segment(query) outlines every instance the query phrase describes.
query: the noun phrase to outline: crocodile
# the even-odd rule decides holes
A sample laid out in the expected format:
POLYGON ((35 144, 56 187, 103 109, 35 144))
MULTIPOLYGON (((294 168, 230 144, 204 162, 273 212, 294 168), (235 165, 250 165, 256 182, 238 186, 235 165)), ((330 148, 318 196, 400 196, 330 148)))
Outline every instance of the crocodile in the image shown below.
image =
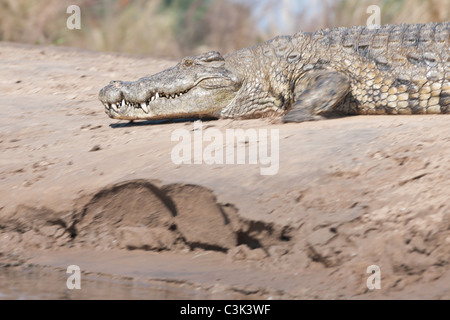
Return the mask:
POLYGON ((238 119, 276 117, 283 122, 301 122, 346 115, 441 114, 450 114, 450 21, 441 23, 388 25, 375 28, 364 26, 325 29, 312 33, 300 32, 292 36, 279 36, 266 42, 225 55, 215 51, 184 58, 175 66, 154 75, 141 78, 136 81, 114 81, 100 90, 99 97, 108 116, 114 119, 133 120, 154 120, 184 118, 229 118, 238 119))

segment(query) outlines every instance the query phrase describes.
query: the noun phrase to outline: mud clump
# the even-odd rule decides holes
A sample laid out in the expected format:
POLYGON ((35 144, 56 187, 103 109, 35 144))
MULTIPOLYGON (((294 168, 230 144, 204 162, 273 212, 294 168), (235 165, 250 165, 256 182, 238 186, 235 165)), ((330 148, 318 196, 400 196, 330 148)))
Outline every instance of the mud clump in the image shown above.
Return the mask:
POLYGON ((80 220, 76 225, 77 234, 76 238, 76 242, 97 246, 104 248, 125 247, 129 247, 130 243, 134 243, 132 247, 144 247, 154 248, 154 242, 145 244, 143 233, 154 228, 167 229, 173 228, 174 222, 174 217, 173 206, 170 201, 154 184, 146 181, 133 181, 131 182, 120 183, 104 189, 95 194, 89 202, 85 206, 81 215, 80 220), (136 244, 141 243, 141 246, 136 244))
POLYGON ((198 247, 206 249, 210 248, 221 251, 225 251, 237 245, 237 237, 233 229, 231 219, 236 217, 231 217, 224 211, 214 195, 210 190, 196 185, 171 185, 165 188, 166 193, 174 201, 176 208, 175 222, 178 230, 182 235, 187 244, 193 247, 198 247))
POLYGON ((18 244, 30 248, 48 249, 58 246, 93 247, 101 250, 118 249, 158 251, 174 251, 183 249, 194 250, 211 250, 225 253, 232 249, 246 247, 250 250, 259 249, 267 256, 271 246, 289 243, 288 230, 289 228, 259 221, 246 220, 238 215, 238 209, 231 204, 220 204, 212 191, 204 187, 196 185, 172 184, 161 186, 156 182, 145 180, 132 180, 108 186, 90 196, 83 196, 74 207, 74 211, 69 213, 60 213, 47 209, 35 209, 31 207, 19 207, 13 221, 0 222, 0 231, 5 234, 3 243, 18 244))
POLYGON ((204 187, 193 185, 168 185, 160 188, 153 183, 143 180, 136 180, 117 184, 99 191, 85 206, 75 228, 77 230, 75 242, 79 244, 100 247, 104 249, 113 248, 139 249, 146 250, 173 250, 187 247, 192 249, 199 248, 208 250, 225 251, 237 244, 237 238, 232 226, 231 218, 222 208, 211 191, 204 187))
POLYGON ((173 250, 177 239, 177 235, 169 230, 165 228, 158 227, 149 229, 141 226, 142 227, 122 227, 117 230, 118 235, 117 240, 122 248, 133 250, 137 249, 150 251, 173 250))

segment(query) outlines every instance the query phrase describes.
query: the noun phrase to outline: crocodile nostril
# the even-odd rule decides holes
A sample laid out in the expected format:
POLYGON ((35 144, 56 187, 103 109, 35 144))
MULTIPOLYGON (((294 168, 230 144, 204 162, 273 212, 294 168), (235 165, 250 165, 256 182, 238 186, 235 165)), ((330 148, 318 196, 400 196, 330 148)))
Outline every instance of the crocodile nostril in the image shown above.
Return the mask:
POLYGON ((117 80, 113 80, 115 81, 111 81, 110 84, 111 85, 112 85, 117 88, 121 87, 123 83, 123 82, 119 80, 119 81, 117 80))

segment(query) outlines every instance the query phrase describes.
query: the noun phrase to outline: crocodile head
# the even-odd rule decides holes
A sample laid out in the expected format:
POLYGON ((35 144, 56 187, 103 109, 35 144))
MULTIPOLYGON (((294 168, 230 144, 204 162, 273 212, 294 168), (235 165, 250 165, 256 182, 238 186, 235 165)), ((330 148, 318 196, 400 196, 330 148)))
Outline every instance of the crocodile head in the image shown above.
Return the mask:
POLYGON ((105 111, 109 117, 116 119, 133 120, 151 120, 196 117, 216 117, 221 110, 232 103, 242 86, 242 81, 235 71, 231 70, 220 53, 216 52, 209 52, 201 55, 185 58, 174 67, 149 77, 145 77, 133 82, 113 81, 99 92, 99 98, 105 107, 105 111))

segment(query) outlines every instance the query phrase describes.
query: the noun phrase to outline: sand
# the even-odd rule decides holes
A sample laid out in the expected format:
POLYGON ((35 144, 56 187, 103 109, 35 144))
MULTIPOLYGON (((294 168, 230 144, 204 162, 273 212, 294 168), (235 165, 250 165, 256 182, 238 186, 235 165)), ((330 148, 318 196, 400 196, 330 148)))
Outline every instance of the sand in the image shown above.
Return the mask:
MULTIPOLYGON (((172 66, 175 62, 150 57, 101 53, 56 47, 0 43, 0 150, 0 273, 4 279, 0 287, 0 298, 117 299, 387 299, 450 299, 450 211, 450 115, 386 116, 360 116, 297 124, 280 124, 266 119, 234 121, 226 120, 195 122, 191 121, 154 123, 117 121, 107 117, 97 97, 99 90, 111 80, 134 80, 172 66), (260 143, 266 138, 275 138, 271 151, 278 150, 279 162, 268 176, 261 173, 268 168, 261 157, 252 165, 247 158, 244 164, 178 164, 172 159, 179 142, 172 138, 181 132, 195 140, 195 134, 225 134, 232 129, 253 129, 260 143), (69 265, 81 266, 82 290, 61 289, 68 276, 65 272, 69 265), (367 283, 376 284, 367 271, 370 266, 378 266, 381 289, 369 289, 367 283), (35 276, 26 281, 23 274, 35 276)), ((235 151, 242 145, 223 141, 223 153, 235 151)), ((251 140, 244 143, 251 149, 251 140)))

